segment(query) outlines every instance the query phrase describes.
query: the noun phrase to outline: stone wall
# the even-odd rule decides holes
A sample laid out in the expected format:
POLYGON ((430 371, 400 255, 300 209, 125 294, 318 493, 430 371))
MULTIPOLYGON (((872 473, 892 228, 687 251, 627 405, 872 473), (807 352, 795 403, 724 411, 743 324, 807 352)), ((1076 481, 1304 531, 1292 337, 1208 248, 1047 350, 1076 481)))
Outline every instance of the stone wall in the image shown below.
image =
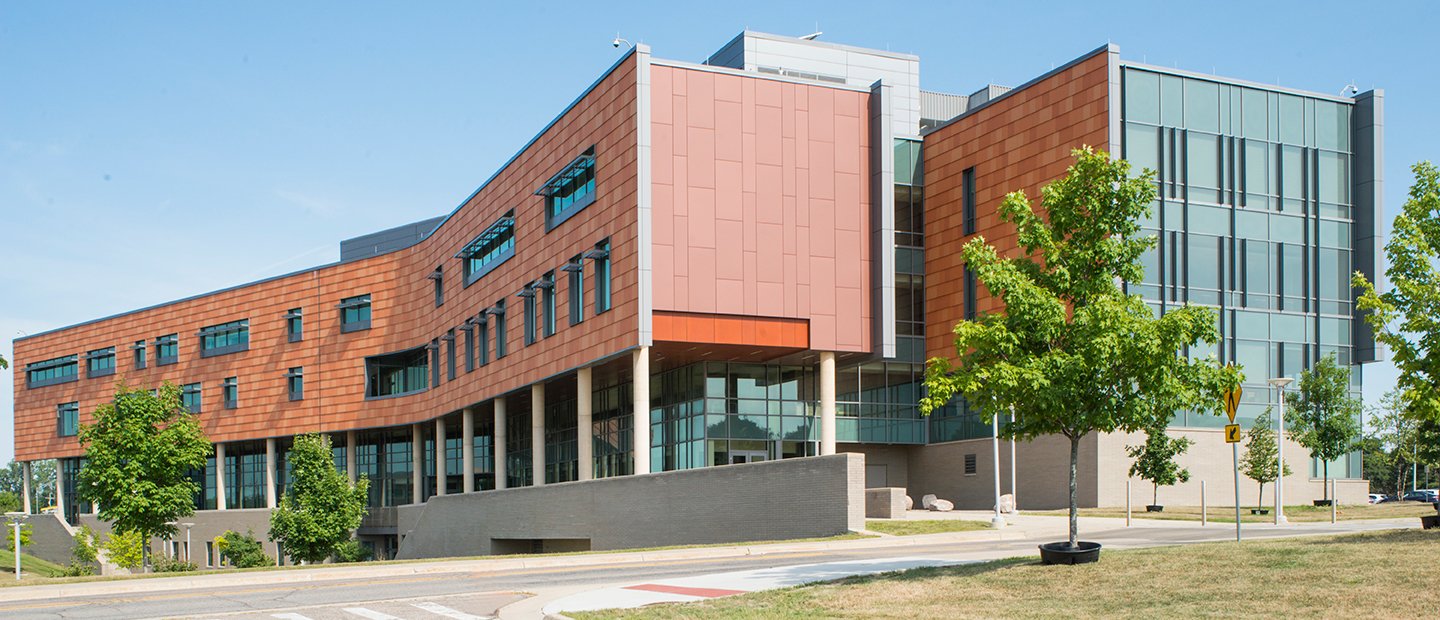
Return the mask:
POLYGON ((689 544, 721 543, 831 536, 864 529, 864 457, 857 454, 836 455, 724 466, 435 497, 425 504, 399 507, 397 530, 402 538, 397 558, 408 559, 556 550, 602 550, 689 544))

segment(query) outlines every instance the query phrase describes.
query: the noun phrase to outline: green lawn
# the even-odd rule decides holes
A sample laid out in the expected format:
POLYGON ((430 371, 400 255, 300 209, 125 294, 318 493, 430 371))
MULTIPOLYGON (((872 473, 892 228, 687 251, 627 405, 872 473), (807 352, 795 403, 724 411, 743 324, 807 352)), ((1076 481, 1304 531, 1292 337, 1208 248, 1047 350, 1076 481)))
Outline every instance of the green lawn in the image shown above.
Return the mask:
MULTIPOLYGON (((23 544, 22 546, 21 565, 23 573, 28 576, 55 577, 63 574, 64 567, 36 557, 23 553, 23 544)), ((3 575, 9 575, 9 580, 13 580, 14 564, 14 551, 0 549, 0 575, 0 582, 8 579, 3 575)))
POLYGON ((684 604, 658 605, 642 609, 568 614, 578 619, 636 618, 649 620, 689 618, 745 619, 828 618, 1092 618, 1115 617, 1174 618, 1229 617, 1426 617, 1409 598, 1426 596, 1440 588, 1440 532, 1405 530, 1332 537, 1205 544, 1104 552, 1099 563, 1076 566, 1042 566, 1033 558, 1019 558, 958 567, 922 569, 684 604))
MULTIPOLYGON (((1343 503, 1337 507, 1337 519, 1344 520, 1417 517, 1436 513, 1431 504, 1416 502, 1393 502, 1373 505, 1363 504, 1348 505, 1343 503)), ((1200 521, 1200 506, 1166 506, 1163 512, 1147 514, 1143 505, 1134 505, 1132 509, 1132 517, 1167 520, 1183 520, 1200 521)), ((1295 505, 1285 507, 1285 515, 1290 522, 1317 522, 1330 520, 1331 511, 1329 507, 1316 507, 1312 505, 1295 505)), ((1085 508, 1080 510, 1080 516, 1124 518, 1126 511, 1122 508, 1085 508)), ((1207 516, 1210 521, 1234 523, 1234 507, 1208 507, 1207 516)), ((1261 515, 1250 515, 1250 505, 1244 505, 1241 509, 1242 523, 1273 523, 1273 514, 1261 515)), ((1050 511, 1026 511, 1026 514, 1049 515, 1068 515, 1066 510, 1050 511)))
POLYGON ((946 519, 942 520, 868 520, 866 526, 867 530, 891 535, 902 536, 983 530, 990 529, 989 522, 969 520, 946 519))

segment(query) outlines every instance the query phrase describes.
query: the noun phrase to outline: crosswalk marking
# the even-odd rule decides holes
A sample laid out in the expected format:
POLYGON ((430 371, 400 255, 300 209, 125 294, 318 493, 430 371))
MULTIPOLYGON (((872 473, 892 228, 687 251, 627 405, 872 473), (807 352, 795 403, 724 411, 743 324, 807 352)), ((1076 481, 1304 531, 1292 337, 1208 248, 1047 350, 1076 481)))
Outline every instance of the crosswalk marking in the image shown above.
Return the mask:
POLYGON ((401 620, 400 618, 365 608, 357 607, 342 608, 345 612, 371 620, 401 620))
POLYGON ((479 616, 463 612, 437 604, 438 603, 428 602, 414 603, 412 606, 431 613, 456 620, 490 620, 489 616, 479 616))
POLYGON ((281 613, 272 615, 271 617, 283 620, 311 620, 311 619, 303 615, 295 613, 281 613))

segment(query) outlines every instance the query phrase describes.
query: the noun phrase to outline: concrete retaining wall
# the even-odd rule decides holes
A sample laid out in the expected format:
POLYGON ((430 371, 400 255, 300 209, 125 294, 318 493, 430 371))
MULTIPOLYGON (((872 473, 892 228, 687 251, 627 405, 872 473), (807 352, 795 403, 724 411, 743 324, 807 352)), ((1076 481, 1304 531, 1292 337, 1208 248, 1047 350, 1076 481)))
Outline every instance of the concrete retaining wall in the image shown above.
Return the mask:
MULTIPOLYGON (((957 509, 992 510, 994 505, 994 469, 991 440, 985 438, 944 443, 914 448, 909 461, 910 494, 918 507, 921 496, 929 494, 952 501, 957 509), (975 454, 976 472, 970 476, 964 473, 964 463, 966 454, 975 454)), ((1033 441, 1016 443, 1018 493, 1015 498, 1021 510, 1042 510, 1068 507, 1069 440, 1059 436, 1048 436, 1033 441)), ((1097 437, 1093 434, 1081 439, 1078 458, 1077 499, 1080 506, 1097 506, 1096 464, 1097 460, 1097 437)), ((1011 493, 1010 441, 1000 440, 1000 469, 1002 493, 1011 493)))
POLYGON ((890 487, 888 488, 873 488, 865 490, 866 508, 866 518, 897 518, 905 516, 905 488, 890 487))
POLYGON ((864 528, 864 456, 857 454, 839 454, 828 456, 781 460, 436 497, 423 504, 398 508, 399 559, 425 558, 557 550, 603 550, 687 544, 726 543, 839 535, 864 528))
POLYGON ((72 531, 57 514, 36 514, 28 516, 23 523, 31 528, 30 545, 21 550, 28 554, 61 565, 66 565, 70 563, 74 541, 72 531))
MULTIPOLYGON (((214 568, 219 559, 208 555, 206 543, 221 535, 227 530, 233 530, 243 534, 251 531, 255 538, 261 541, 265 552, 273 558, 277 556, 277 545, 268 538, 270 509, 237 509, 221 511, 212 510, 198 511, 191 516, 180 518, 180 522, 196 524, 190 530, 191 551, 189 559, 201 569, 214 568)), ((94 514, 81 514, 80 519, 82 525, 87 525, 98 534, 103 541, 110 531, 110 524, 99 520, 94 514)), ((169 555, 169 543, 156 537, 150 542, 153 553, 169 555)), ((184 554, 185 528, 180 527, 176 539, 181 545, 180 553, 182 560, 184 554)))

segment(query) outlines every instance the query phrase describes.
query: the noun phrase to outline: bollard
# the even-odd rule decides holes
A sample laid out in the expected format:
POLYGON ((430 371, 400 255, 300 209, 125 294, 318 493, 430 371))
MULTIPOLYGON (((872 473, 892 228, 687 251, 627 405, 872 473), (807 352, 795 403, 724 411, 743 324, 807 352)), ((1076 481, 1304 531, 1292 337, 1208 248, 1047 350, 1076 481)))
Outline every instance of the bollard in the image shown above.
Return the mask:
POLYGON ((1131 527, 1131 480, 1127 479, 1126 486, 1126 526, 1131 527))
POLYGON ((1201 498, 1202 516, 1201 514, 1202 527, 1208 525, 1208 510, 1206 492, 1206 483, 1203 479, 1201 482, 1201 498))

